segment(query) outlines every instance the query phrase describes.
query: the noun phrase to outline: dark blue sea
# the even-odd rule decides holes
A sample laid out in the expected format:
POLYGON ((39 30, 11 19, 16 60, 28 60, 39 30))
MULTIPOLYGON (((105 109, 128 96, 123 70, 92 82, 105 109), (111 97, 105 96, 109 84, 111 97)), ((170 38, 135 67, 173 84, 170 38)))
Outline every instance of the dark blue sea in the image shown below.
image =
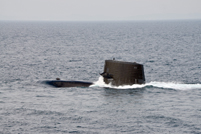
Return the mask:
POLYGON ((152 21, 108 22, 22 22, 0 21, 0 134, 34 134, 38 133, 51 134, 71 133, 90 134, 114 134, 121 133, 132 134, 136 133, 149 134, 160 134, 164 133, 179 134, 201 134, 201 20, 185 20, 181 21, 152 21), (144 65, 146 84, 142 85, 138 85, 115 87, 108 87, 109 85, 104 84, 99 74, 103 72, 105 60, 114 58, 121 61, 136 62, 144 65), (61 88, 57 88, 44 84, 44 81, 53 80, 57 78, 64 80, 77 80, 81 81, 94 82, 94 86, 83 88, 79 87, 61 88))

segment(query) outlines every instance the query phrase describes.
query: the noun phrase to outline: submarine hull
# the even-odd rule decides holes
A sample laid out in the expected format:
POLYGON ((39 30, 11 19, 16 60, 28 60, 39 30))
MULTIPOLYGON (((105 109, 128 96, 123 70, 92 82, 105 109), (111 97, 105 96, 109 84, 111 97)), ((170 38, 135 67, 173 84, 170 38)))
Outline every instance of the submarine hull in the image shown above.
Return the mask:
MULTIPOLYGON (((139 64, 135 62, 128 62, 112 60, 105 60, 104 72, 100 74, 104 78, 104 82, 107 84, 110 84, 114 86, 132 85, 135 84, 145 84, 145 82, 144 69, 142 64, 139 64)), ((45 81, 46 84, 56 87, 88 87, 92 85, 93 84, 92 82, 74 81, 64 81, 59 79, 61 78, 56 78, 56 80, 49 81, 45 81)))
POLYGON ((78 81, 66 81, 58 80, 54 80, 52 81, 46 81, 45 83, 54 87, 88 87, 93 84, 92 82, 88 82, 78 81))

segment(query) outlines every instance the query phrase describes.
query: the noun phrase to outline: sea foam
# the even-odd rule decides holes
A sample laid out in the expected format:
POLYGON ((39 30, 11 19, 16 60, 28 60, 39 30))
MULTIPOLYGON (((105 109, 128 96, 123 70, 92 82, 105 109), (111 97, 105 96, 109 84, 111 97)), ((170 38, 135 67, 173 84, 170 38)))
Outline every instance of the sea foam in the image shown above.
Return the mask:
POLYGON ((118 86, 114 86, 110 84, 106 84, 104 81, 102 76, 100 76, 98 80, 99 81, 94 82, 94 84, 89 87, 98 87, 96 86, 101 87, 107 88, 122 89, 135 89, 149 87, 154 87, 168 89, 183 90, 200 89, 201 89, 201 84, 187 84, 179 82, 159 82, 155 81, 144 84, 138 84, 128 85, 118 86))

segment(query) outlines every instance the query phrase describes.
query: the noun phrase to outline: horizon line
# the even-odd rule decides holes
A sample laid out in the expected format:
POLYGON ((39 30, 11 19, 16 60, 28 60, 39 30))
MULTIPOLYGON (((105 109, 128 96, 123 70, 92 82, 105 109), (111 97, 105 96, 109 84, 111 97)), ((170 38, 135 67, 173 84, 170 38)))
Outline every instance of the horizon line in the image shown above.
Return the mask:
POLYGON ((2 23, 2 21, 6 22, 4 21, 11 22, 129 22, 127 21, 132 22, 147 21, 197 21, 201 20, 201 17, 200 19, 196 18, 197 19, 142 19, 136 20, 138 19, 134 20, 0 20, 2 23))

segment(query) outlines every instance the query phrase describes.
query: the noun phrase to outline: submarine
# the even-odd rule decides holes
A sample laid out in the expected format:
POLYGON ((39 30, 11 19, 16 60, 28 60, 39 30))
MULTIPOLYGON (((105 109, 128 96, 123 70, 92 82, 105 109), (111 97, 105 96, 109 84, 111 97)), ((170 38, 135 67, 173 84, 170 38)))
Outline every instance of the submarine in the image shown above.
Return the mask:
MULTIPOLYGON (((102 74, 101 72, 100 75, 104 78, 104 82, 107 84, 111 84, 113 86, 134 85, 132 84, 145 84, 145 80, 144 69, 143 65, 135 62, 132 62, 118 61, 114 59, 112 60, 105 60, 104 70, 102 74)), ((94 84, 93 83, 93 82, 75 81, 68 81, 60 80, 60 78, 56 78, 56 80, 46 81, 45 82, 45 83, 54 87, 88 87, 94 84)))

